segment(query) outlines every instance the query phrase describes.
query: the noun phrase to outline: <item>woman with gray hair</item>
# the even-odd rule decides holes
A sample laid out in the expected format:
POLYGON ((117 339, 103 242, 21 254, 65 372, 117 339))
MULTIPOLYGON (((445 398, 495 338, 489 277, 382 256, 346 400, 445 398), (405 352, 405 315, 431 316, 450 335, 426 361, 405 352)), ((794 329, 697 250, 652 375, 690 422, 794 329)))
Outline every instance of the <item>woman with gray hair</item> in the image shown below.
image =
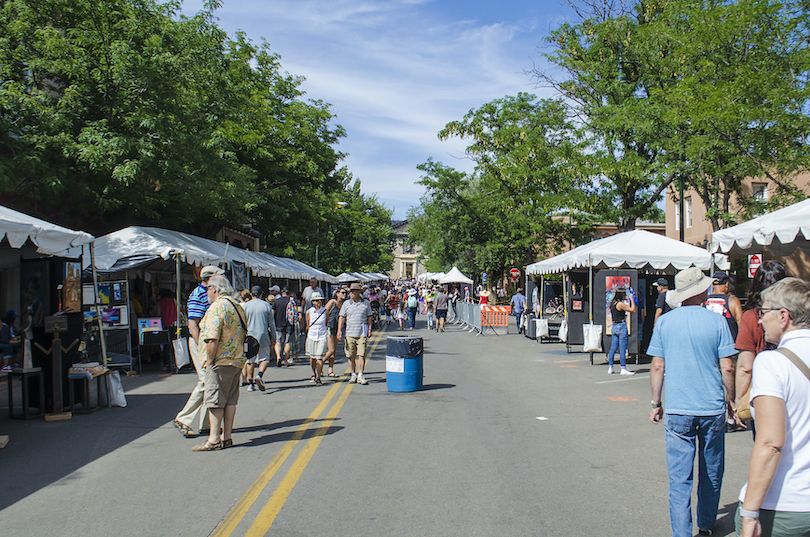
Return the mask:
POLYGON ((200 340, 203 344, 203 350, 205 374, 205 390, 204 403, 210 413, 210 434, 206 441, 193 447, 193 451, 212 451, 233 446, 231 435, 239 394, 241 372, 246 360, 243 355, 244 343, 247 334, 245 313, 241 306, 230 297, 234 291, 227 279, 219 275, 210 277, 206 290, 210 305, 201 322, 200 340))
POLYGON ((767 350, 759 354, 754 362, 752 386, 750 396, 757 430, 757 434, 749 465, 748 481, 740 493, 736 521, 737 535, 747 537, 763 535, 777 537, 810 536, 810 412, 810 326, 810 283, 796 278, 785 278, 763 291, 761 295, 762 304, 756 309, 758 320, 764 331, 766 341, 778 345, 777 350, 767 350))

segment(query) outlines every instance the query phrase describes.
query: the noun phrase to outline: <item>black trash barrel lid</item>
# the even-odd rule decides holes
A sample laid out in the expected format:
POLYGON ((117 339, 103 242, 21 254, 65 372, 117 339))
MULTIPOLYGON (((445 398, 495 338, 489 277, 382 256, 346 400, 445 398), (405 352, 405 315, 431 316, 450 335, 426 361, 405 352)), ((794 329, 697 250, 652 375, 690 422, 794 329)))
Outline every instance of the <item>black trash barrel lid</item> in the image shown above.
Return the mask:
POLYGON ((400 358, 413 358, 422 356, 424 344, 422 338, 405 336, 392 336, 387 338, 387 355, 400 358))

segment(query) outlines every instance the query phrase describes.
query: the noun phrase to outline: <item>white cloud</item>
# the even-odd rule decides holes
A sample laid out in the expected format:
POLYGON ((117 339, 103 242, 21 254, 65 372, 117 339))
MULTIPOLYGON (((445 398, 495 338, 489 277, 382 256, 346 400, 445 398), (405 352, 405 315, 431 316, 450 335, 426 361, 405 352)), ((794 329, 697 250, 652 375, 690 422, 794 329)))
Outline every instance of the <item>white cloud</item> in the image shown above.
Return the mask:
MULTIPOLYGON (((354 176, 361 180, 364 192, 377 192, 380 200, 397 209, 394 217, 404 217, 409 207, 418 203, 423 187, 414 184, 421 174, 415 167, 430 157, 464 171, 472 171, 471 161, 454 158, 462 156, 466 141, 456 139, 440 142, 436 134, 447 122, 461 118, 468 111, 494 99, 524 91, 537 92, 522 68, 538 57, 536 47, 543 37, 534 29, 541 23, 505 12, 502 20, 477 21, 474 3, 470 3, 469 18, 454 21, 444 10, 444 3, 425 0, 360 1, 352 0, 315 0, 291 1, 227 0, 219 14, 221 26, 230 32, 242 28, 254 42, 265 36, 274 51, 280 54, 283 69, 307 79, 303 86, 308 97, 331 103, 338 122, 347 129, 348 137, 340 141, 338 149, 349 154, 345 162, 354 176)), ((186 12, 193 12, 201 4, 196 0, 185 5, 186 12)))

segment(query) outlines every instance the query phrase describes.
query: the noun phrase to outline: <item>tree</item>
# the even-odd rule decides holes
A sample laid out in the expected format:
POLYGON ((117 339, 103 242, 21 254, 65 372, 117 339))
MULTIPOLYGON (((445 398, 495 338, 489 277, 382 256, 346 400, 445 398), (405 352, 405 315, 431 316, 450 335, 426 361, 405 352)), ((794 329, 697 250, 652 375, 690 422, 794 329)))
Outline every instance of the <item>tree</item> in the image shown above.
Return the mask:
POLYGON ((454 264, 474 273, 485 271, 494 275, 502 274, 509 266, 529 264, 541 253, 560 249, 589 229, 590 219, 587 214, 592 199, 587 194, 587 184, 577 175, 571 172, 570 161, 579 158, 579 148, 564 105, 558 101, 538 100, 534 95, 520 94, 515 97, 504 97, 469 112, 462 120, 449 123, 438 135, 444 139, 453 136, 471 139, 465 153, 476 162, 476 173, 467 175, 430 160, 418 167, 425 173, 421 182, 427 189, 419 208, 411 213, 409 231, 411 240, 420 244, 429 258, 442 260, 446 268, 454 264), (572 227, 566 219, 577 214, 577 227, 572 227))

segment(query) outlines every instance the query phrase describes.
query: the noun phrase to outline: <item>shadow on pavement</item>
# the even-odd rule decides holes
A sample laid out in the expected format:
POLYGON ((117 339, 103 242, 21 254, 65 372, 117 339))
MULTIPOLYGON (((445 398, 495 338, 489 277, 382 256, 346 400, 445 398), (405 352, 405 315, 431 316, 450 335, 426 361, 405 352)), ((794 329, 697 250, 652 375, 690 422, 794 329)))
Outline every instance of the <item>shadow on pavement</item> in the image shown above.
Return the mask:
MULTIPOLYGON (((234 447, 257 447, 275 443, 283 443, 291 440, 295 434, 296 430, 292 430, 284 432, 270 434, 251 439, 246 442, 234 444, 234 447)), ((344 429, 344 427, 332 425, 322 435, 330 435, 344 429)), ((319 427, 311 427, 301 439, 302 443, 312 437, 314 433, 319 427)))
POLYGON ((85 415, 74 415, 71 420, 52 422, 41 420, 25 422, 0 418, 0 432, 10 435, 10 442, 2 452, 3 480, 3 493, 0 497, 0 510, 71 474, 86 465, 106 455, 171 422, 178 410, 182 408, 188 398, 188 394, 126 395, 128 406, 124 408, 105 408, 93 414, 85 415))
POLYGON ((738 504, 738 502, 734 502, 720 507, 718 511, 718 518, 713 529, 713 535, 735 535, 735 516, 738 504))
POLYGON ((454 384, 444 384, 439 383, 435 384, 429 384, 423 385, 422 391, 436 390, 443 389, 455 388, 457 386, 454 384))

